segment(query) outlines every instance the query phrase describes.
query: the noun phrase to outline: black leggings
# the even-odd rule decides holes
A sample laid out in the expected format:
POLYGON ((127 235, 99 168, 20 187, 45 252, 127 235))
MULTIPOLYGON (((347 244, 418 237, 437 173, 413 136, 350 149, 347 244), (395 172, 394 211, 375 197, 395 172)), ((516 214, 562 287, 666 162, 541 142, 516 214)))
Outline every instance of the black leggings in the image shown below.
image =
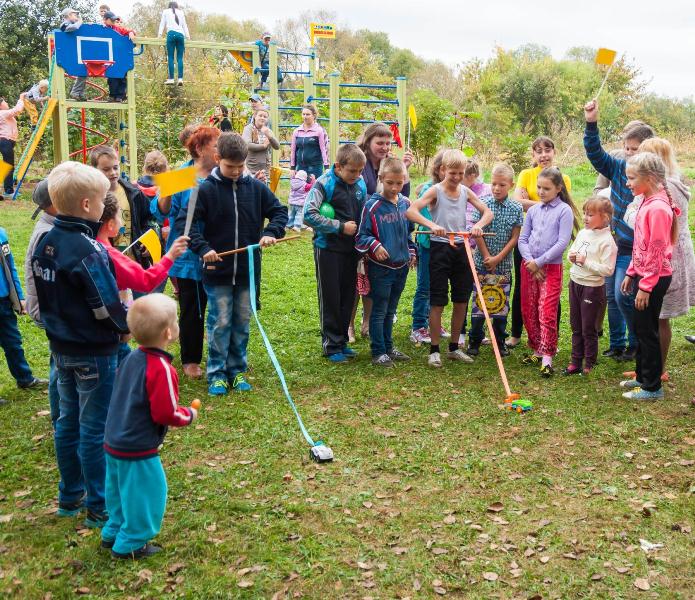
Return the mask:
MULTIPOLYGON (((634 329, 637 339, 636 362, 636 378, 641 388, 647 391, 657 391, 661 389, 662 359, 659 332, 659 318, 664 296, 671 282, 671 275, 660 278, 650 293, 648 306, 643 310, 635 310, 633 314, 634 329)), ((640 283, 637 279, 635 286, 640 283)))
POLYGON ((181 359, 182 364, 198 364, 202 363, 205 320, 205 314, 207 303, 207 296, 202 283, 195 280, 183 278, 177 278, 178 295, 180 310, 179 319, 181 359))

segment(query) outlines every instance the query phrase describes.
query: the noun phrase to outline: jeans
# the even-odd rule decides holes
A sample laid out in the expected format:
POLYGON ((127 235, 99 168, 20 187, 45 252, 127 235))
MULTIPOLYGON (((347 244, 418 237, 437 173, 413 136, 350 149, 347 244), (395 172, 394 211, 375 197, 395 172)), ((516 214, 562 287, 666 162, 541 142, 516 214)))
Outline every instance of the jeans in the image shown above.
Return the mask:
POLYGON ((304 164, 300 161, 298 161, 295 167, 295 171, 304 170, 307 174, 307 176, 314 175, 317 180, 323 173, 324 169, 323 164, 319 162, 320 163, 308 164, 304 164))
POLYGON ((14 149, 16 142, 9 139, 0 137, 0 155, 3 161, 12 167, 4 179, 3 185, 4 193, 10 195, 14 193, 14 182, 13 184, 15 156, 14 155, 14 149))
POLYGON ((417 280, 415 293, 413 298, 412 319, 412 330, 428 327, 430 307, 429 296, 429 271, 430 249, 419 244, 418 245, 417 280))
POLYGON ((626 326, 627 328, 627 347, 635 349, 637 342, 634 326, 634 306, 635 294, 624 295, 620 290, 620 286, 624 278, 631 259, 631 255, 618 255, 615 268, 614 274, 606 279, 606 289, 607 307, 610 336, 610 349, 624 350, 626 346, 626 326))
POLYGON ((261 67, 261 72, 260 70, 261 76, 261 86, 265 85, 269 75, 269 62, 262 62, 261 67))
POLYGON ((233 381, 237 374, 247 371, 247 349, 249 334, 249 322, 251 313, 249 289, 247 285, 204 285, 208 298, 207 334, 208 340, 207 379, 210 384, 217 380, 233 381))
POLYGON ((374 358, 393 351, 392 333, 394 317, 396 313, 399 300, 405 286, 408 272, 408 265, 404 266, 398 269, 392 269, 370 262, 369 267, 370 297, 373 303, 369 323, 371 353, 374 358))
POLYGON ((60 398, 58 390, 58 374, 53 354, 51 353, 49 360, 49 377, 48 394, 50 414, 53 429, 54 433, 56 429, 56 425, 59 415, 59 400, 60 398))
POLYGON ((288 222, 287 227, 292 228, 292 227, 301 228, 303 227, 304 209, 304 205, 298 205, 288 204, 288 222))
POLYGON ((166 39, 166 44, 168 64, 168 75, 169 79, 174 79, 174 55, 176 52, 177 58, 177 64, 178 78, 183 79, 183 59, 185 51, 185 36, 179 32, 173 31, 168 31, 166 39))
POLYGON ((119 101, 125 101, 127 94, 127 80, 124 76, 124 78, 107 78, 108 87, 109 91, 109 95, 111 99, 119 101))
POLYGON ((77 77, 71 89, 70 97, 74 99, 83 98, 85 95, 85 91, 86 87, 87 77, 77 77))
POLYGON ((60 414, 56 424, 55 441, 56 456, 61 478, 59 486, 59 503, 71 503, 79 501, 87 490, 86 505, 88 509, 101 512, 105 507, 104 489, 105 477, 105 465, 103 445, 105 424, 115 376, 117 355, 88 357, 53 354, 58 374, 58 385, 60 414))
MULTIPOLYGON (((4 351, 9 370, 19 386, 32 382, 34 377, 25 357, 24 351, 22 345, 22 339, 17 324, 17 319, 8 296, 0 299, 0 345, 4 351)), ((4 273, 0 273, 0 276, 4 277, 4 273)))

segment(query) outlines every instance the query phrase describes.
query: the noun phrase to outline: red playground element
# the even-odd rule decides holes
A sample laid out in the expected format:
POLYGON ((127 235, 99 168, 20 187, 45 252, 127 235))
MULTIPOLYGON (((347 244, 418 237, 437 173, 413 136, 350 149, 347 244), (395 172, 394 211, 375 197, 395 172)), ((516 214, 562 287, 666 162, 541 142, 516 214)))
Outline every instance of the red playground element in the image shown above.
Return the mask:
MULTIPOLYGON (((84 107, 81 111, 81 123, 73 121, 68 121, 68 125, 81 128, 82 148, 81 148, 69 154, 70 159, 78 155, 82 155, 82 162, 86 164, 89 152, 95 147, 108 142, 110 138, 102 132, 86 126, 86 115, 84 107), (102 137, 99 142, 90 146, 87 145, 87 132, 102 137)), ((100 95, 96 96, 92 101, 99 101, 103 99, 107 92, 104 88, 87 80, 86 85, 99 91, 100 95)), ((103 71, 104 73, 109 61, 83 61, 86 63, 104 63, 103 71)), ((76 79, 76 77, 69 75, 65 76, 71 79, 76 79)), ((87 65, 88 71, 91 65, 87 65)))
POLYGON ((114 61, 102 60, 82 60, 83 64, 86 66, 87 72, 90 77, 104 77, 107 68, 115 63, 114 61))

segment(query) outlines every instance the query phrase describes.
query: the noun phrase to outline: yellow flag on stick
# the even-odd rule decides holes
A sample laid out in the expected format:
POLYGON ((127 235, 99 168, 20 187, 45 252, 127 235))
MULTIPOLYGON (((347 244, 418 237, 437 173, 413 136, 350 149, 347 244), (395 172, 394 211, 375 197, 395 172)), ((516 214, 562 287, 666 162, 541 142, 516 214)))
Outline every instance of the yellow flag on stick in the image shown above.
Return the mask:
POLYGON ((416 110, 413 104, 411 104, 413 103, 409 104, 408 113, 409 119, 413 129, 417 129, 417 117, 416 110))
POLYGON ((195 187, 197 184, 197 168, 194 166, 184 168, 170 171, 153 176, 153 180, 159 188, 159 193, 160 197, 166 197, 179 192, 195 187))
POLYGON ((608 66, 612 65, 614 61, 617 54, 615 50, 604 48, 599 48, 596 54, 595 63, 599 65, 604 65, 608 66))
POLYGON ((270 184, 269 186, 272 192, 275 193, 282 173, 282 168, 273 166, 270 166, 270 184))
POLYGON ((146 248, 150 255, 154 263, 158 263, 161 259, 161 245, 159 237, 154 229, 149 229, 123 251, 123 255, 133 246, 138 242, 146 248))
POLYGON ((13 166, 1 160, 0 161, 0 181, 4 180, 5 178, 13 168, 13 166))

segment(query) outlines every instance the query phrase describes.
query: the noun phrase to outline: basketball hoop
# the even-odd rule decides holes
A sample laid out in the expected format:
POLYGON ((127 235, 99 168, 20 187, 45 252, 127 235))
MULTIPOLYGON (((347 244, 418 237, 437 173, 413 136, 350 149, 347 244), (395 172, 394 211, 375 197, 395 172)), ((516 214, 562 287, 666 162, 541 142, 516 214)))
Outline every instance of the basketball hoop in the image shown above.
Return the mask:
POLYGON ((106 72, 107 68, 114 64, 114 61, 102 60, 84 60, 82 61, 85 66, 87 70, 88 76, 95 77, 104 77, 106 72))

